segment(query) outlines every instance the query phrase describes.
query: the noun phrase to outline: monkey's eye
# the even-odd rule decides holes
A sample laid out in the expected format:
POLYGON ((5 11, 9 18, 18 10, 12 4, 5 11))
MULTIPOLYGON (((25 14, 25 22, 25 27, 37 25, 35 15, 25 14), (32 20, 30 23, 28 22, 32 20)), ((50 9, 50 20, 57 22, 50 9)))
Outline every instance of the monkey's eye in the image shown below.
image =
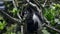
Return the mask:
POLYGON ((26 11, 25 10, 24 14, 28 14, 30 12, 26 11))
POLYGON ((26 17, 29 13, 30 12, 26 11, 24 13, 24 17, 26 17))
POLYGON ((26 10, 24 13, 25 14, 27 14, 26 10))

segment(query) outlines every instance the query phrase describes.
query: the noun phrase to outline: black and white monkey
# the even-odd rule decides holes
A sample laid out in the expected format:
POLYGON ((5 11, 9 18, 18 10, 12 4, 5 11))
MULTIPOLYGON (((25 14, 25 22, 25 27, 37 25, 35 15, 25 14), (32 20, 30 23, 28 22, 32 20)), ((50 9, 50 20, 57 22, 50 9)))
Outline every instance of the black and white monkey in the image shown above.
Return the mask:
MULTIPOLYGON (((27 24, 27 31, 29 34, 32 34, 34 32, 38 31, 38 30, 42 30, 42 25, 44 21, 39 12, 38 6, 37 8, 35 7, 36 6, 35 4, 29 3, 32 4, 32 5, 29 5, 25 10, 23 10, 23 12, 22 12, 22 18, 23 16, 26 17, 25 23, 27 24), (32 6, 33 5, 33 6, 32 6)), ((40 32, 40 31, 39 31, 40 32)), ((37 34, 37 33, 36 34, 37 34)))
POLYGON ((42 29, 41 25, 42 27, 42 20, 40 15, 39 17, 39 12, 35 11, 32 11, 32 7, 30 7, 32 6, 28 7, 26 11, 23 11, 22 15, 23 13, 25 18, 26 17, 25 23, 27 24, 27 31, 30 33, 34 33, 32 32, 39 30, 37 29, 42 29))
POLYGON ((24 8, 22 12, 22 17, 26 17, 25 23, 27 24, 27 30, 28 34, 33 34, 31 33, 35 32, 37 33, 35 34, 40 34, 38 33, 42 34, 42 28, 44 27, 42 27, 44 23, 48 24, 44 19, 43 15, 42 15, 41 11, 37 5, 33 3, 28 0, 27 0, 28 4, 27 8, 24 8), (38 32, 36 32, 36 31, 37 31, 38 32))

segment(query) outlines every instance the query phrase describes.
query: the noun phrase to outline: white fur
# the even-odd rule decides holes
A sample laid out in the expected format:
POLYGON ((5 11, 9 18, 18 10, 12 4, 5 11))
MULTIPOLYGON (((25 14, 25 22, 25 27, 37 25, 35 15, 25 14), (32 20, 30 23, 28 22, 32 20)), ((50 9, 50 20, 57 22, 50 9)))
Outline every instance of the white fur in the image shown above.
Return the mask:
POLYGON ((34 13, 33 15, 34 25, 37 21, 38 23, 38 28, 41 29, 42 28, 42 24, 38 16, 34 13))

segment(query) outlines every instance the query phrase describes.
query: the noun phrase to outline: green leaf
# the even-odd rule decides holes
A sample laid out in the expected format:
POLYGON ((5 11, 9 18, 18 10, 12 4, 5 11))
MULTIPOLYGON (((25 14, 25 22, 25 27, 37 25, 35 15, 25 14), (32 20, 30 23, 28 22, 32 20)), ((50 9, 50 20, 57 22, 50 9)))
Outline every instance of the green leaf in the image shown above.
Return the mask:
POLYGON ((1 22, 0 20, 0 30, 3 30, 6 24, 5 21, 1 22))

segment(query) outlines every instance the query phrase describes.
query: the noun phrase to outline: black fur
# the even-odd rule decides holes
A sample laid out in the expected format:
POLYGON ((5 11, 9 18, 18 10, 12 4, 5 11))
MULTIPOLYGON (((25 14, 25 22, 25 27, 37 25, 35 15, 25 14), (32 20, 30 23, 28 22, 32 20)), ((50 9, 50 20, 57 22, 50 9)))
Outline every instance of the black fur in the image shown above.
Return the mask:
POLYGON ((39 13, 36 9, 36 8, 29 5, 30 6, 26 8, 22 13, 22 17, 27 14, 25 22, 27 25, 27 31, 28 33, 32 33, 38 30, 38 21, 37 23, 36 21, 34 25, 34 21, 32 18, 33 18, 33 14, 34 12, 36 16, 37 14, 37 16, 42 23, 43 21, 40 14, 39 13), (33 10, 35 11, 32 11, 33 10), (27 13, 24 13, 25 12, 27 13))

